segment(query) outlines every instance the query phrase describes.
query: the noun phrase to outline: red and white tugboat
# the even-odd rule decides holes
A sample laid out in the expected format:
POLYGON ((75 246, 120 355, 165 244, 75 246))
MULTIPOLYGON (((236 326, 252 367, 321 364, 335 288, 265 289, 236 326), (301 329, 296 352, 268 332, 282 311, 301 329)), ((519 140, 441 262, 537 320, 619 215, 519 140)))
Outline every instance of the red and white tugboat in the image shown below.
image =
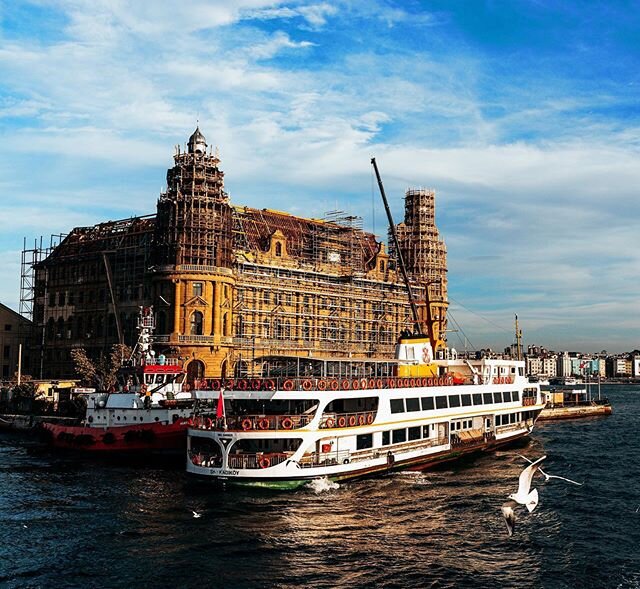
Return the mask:
POLYGON ((186 392, 183 387, 186 375, 181 363, 177 358, 168 358, 162 355, 156 356, 152 348, 152 339, 155 323, 152 307, 142 308, 138 321, 139 339, 132 356, 118 372, 119 392, 99 392, 88 395, 86 415, 81 425, 71 426, 45 422, 42 427, 49 442, 53 447, 77 450, 98 454, 119 453, 139 453, 143 451, 183 451, 186 444, 186 436, 196 400, 196 392, 186 392))

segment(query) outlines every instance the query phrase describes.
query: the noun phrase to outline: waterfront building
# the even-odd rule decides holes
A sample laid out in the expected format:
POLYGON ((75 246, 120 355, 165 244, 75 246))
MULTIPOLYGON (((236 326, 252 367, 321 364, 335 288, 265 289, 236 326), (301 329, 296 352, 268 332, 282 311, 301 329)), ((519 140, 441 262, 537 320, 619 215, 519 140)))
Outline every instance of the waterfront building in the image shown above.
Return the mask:
POLYGON ((568 377, 574 374, 572 367, 572 361, 567 350, 557 357, 556 375, 560 377, 568 377))
MULTIPOLYGON (((190 383, 206 378, 245 374, 254 359, 271 355, 368 357, 393 356, 398 333, 413 326, 406 288, 395 266, 395 253, 362 228, 361 218, 334 210, 321 219, 304 218, 269 209, 258 209, 232 204, 224 188, 224 176, 216 150, 211 149, 198 128, 184 149, 176 148, 173 165, 167 172, 167 189, 158 197, 156 214, 75 228, 45 249, 39 247, 23 252, 23 283, 22 302, 34 319, 36 341, 42 341, 39 377, 73 377, 70 349, 83 346, 94 358, 107 352, 115 342, 133 345, 139 306, 153 306, 156 315, 158 351, 184 358, 190 383)), ((446 328, 447 294, 446 248, 435 224, 435 192, 411 189, 405 195, 404 220, 396 227, 422 321, 432 321, 434 348, 442 347, 446 328)))
POLYGON ((22 369, 23 373, 29 370, 28 341, 31 331, 31 322, 4 304, 0 303, 0 332, 1 376, 1 381, 10 381, 14 378, 18 370, 20 347, 22 344, 22 369))
POLYGON ((552 355, 542 358, 542 374, 548 378, 557 377, 557 355, 552 355))
POLYGON ((537 356, 526 355, 526 374, 532 376, 536 376, 540 375, 543 371, 543 363, 541 358, 537 356))

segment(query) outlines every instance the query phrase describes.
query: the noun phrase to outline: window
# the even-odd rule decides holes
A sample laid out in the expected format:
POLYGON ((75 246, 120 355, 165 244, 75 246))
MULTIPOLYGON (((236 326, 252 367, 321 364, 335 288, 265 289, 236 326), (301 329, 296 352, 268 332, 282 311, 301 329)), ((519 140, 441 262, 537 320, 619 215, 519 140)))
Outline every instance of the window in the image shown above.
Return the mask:
POLYGON ((380 261, 380 265, 379 265, 381 274, 382 273, 384 273, 385 269, 385 265, 384 261, 380 261))
POLYGON ((12 331, 12 325, 10 324, 5 324, 4 329, 6 331, 12 331))
POLYGON ((509 391, 505 391, 503 392, 504 402, 511 402, 511 392, 509 391))
POLYGON ((476 393, 472 395, 473 399, 473 404, 476 405, 481 405, 482 403, 482 396, 480 393, 476 393))
POLYGON ((429 438, 430 436, 430 426, 428 425, 423 425, 422 428, 422 437, 425 438, 429 438))
POLYGON ((275 247, 275 256, 277 257, 281 257, 282 255, 282 243, 280 242, 276 242, 275 247))
POLYGON ((493 402, 493 398, 492 393, 483 393, 483 396, 484 404, 492 404, 493 402))
POLYGON ((417 440, 421 439, 421 427, 419 426, 414 426, 416 427, 412 427, 408 428, 408 437, 409 441, 417 440))
POLYGON ((519 391, 512 391, 512 401, 516 401, 515 402, 519 401, 519 391))
POLYGON ((66 294, 65 292, 60 292, 58 296, 58 306, 65 306, 66 294))
POLYGON ((420 411, 420 399, 418 398, 410 398, 406 399, 406 408, 407 412, 411 412, 420 411))
POLYGON ((449 395, 448 397, 449 403, 449 407, 453 408, 458 407, 460 407, 460 396, 458 395, 449 395))
POLYGON ((502 393, 500 392, 495 392, 493 393, 494 403, 502 403, 502 393))
POLYGON ((383 431, 382 434, 382 444, 383 446, 391 444, 390 443, 390 432, 388 431, 383 431))
POLYGON ((472 403, 470 394, 462 394, 461 396, 462 406, 471 406, 472 403))
POLYGON ((447 401, 447 397, 445 396, 439 396, 441 397, 436 397, 436 408, 439 409, 446 409, 448 406, 447 401))
POLYGON ((194 311, 191 316, 190 327, 190 335, 203 335, 203 314, 199 311, 194 311))
POLYGON ((3 378, 9 378, 9 365, 3 365, 3 378))
POLYGON ((357 436, 357 450, 360 450, 370 448, 373 446, 373 434, 362 434, 357 436))
POLYGON ((404 400, 402 399, 392 399, 390 402, 391 412, 392 414, 405 412, 404 411, 404 400))
POLYGON ((10 354, 11 346, 9 345, 4 345, 4 357, 5 359, 9 359, 10 358, 10 354))
POLYGON ((201 282, 194 282, 193 285, 193 296, 202 296, 203 292, 203 283, 201 282))
POLYGON ((422 397, 421 400, 422 409, 423 411, 428 410, 433 410, 434 408, 434 402, 433 397, 422 397))
POLYGON ((392 435, 393 442, 394 444, 406 442, 406 433, 407 435, 406 429, 399 429, 397 430, 393 430, 392 435))

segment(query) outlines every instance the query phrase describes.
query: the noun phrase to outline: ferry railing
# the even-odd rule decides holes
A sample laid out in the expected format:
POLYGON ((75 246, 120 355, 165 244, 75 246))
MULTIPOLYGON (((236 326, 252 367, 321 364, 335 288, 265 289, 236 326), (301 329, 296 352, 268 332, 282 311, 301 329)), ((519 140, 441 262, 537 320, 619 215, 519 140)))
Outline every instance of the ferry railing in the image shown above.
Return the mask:
POLYGON ((511 424, 500 426, 496 426, 495 430, 497 434, 506 433, 512 431, 521 430, 526 428, 527 424, 523 422, 511 424))
POLYGON ((534 397, 523 397, 522 400, 522 405, 525 406, 531 406, 536 404, 536 398, 534 397))
POLYGON ((197 429, 218 431, 222 430, 231 431, 286 431, 295 430, 307 426, 313 420, 313 416, 301 414, 296 415, 292 414, 284 415, 245 415, 231 416, 227 415, 225 419, 216 417, 198 416, 193 419, 193 427, 197 429))
POLYGON ((216 455, 207 453, 191 451, 188 455, 191 463, 197 466, 208 467, 222 467, 223 460, 221 455, 216 455))
POLYGON ((370 425, 374 422, 376 415, 376 411, 366 411, 362 412, 338 413, 329 413, 323 414, 320 423, 320 429, 326 429, 341 428, 370 425))
POLYGON ((233 469, 263 469, 280 464, 288 459, 293 454, 268 452, 262 453, 236 453, 228 455, 227 463, 227 467, 233 469))

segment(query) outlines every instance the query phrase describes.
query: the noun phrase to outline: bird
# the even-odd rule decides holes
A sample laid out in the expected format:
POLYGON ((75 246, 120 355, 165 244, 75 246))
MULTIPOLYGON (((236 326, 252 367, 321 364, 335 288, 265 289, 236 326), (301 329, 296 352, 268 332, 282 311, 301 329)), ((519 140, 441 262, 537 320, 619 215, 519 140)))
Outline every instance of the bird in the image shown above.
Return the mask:
MULTIPOLYGON (((575 485, 582 486, 583 484, 561 476, 547 474, 542 468, 538 468, 538 472, 545 477, 545 482, 547 482, 551 479, 556 479, 563 480, 570 483, 575 485)), ((518 456, 522 458, 531 464, 533 462, 524 456, 518 454, 518 456)))
POLYGON ((195 517, 196 519, 201 517, 201 514, 197 512, 192 510, 193 515, 194 519, 195 517))
POLYGON ((515 528, 515 524, 516 518, 515 513, 513 508, 518 504, 514 501, 508 501, 502 505, 501 510, 502 514, 504 518, 507 529, 508 535, 511 536, 513 535, 515 528))
POLYGON ((533 512, 539 501, 537 489, 531 490, 531 485, 534 474, 539 468, 540 463, 546 459, 545 455, 534 462, 530 463, 520 474, 518 488, 517 492, 509 495, 508 498, 519 504, 526 506, 529 512, 533 512))

